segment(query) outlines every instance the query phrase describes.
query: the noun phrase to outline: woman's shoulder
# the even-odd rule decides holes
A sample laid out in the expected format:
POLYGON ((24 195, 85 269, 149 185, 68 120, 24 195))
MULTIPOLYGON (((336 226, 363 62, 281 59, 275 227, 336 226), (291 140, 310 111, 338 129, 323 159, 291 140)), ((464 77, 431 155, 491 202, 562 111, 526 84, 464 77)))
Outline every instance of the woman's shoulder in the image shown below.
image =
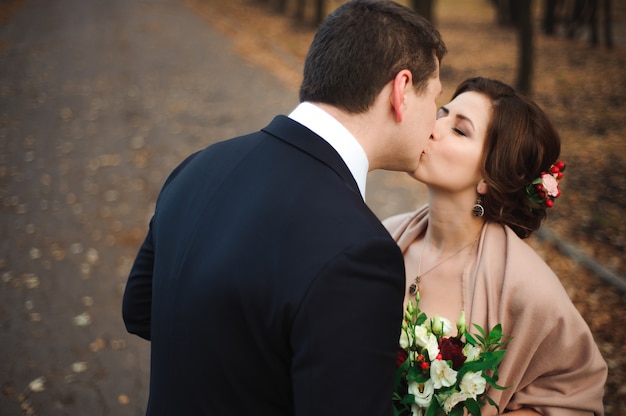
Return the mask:
POLYGON ((558 277, 543 257, 524 240, 518 237, 510 227, 497 224, 489 224, 486 237, 494 240, 487 247, 482 256, 488 258, 497 255, 491 251, 499 250, 498 255, 504 258, 504 271, 502 275, 503 281, 503 289, 510 289, 522 296, 526 295, 539 302, 556 297, 560 298, 564 297, 569 298, 558 277))

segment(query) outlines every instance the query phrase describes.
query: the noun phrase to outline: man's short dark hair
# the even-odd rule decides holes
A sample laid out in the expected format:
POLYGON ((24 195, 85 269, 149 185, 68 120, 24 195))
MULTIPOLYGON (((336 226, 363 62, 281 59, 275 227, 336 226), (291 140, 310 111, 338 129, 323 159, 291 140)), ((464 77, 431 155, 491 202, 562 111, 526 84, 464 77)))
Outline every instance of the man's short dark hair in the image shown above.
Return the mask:
POLYGON ((419 93, 425 90, 429 80, 436 75, 437 66, 447 51, 440 34, 430 22, 412 10, 393 1, 373 0, 352 0, 340 6, 324 20, 317 31, 305 61, 303 81, 300 88, 300 100, 333 105, 351 113, 363 113, 370 107, 384 86, 394 78, 397 73, 406 68, 412 72, 414 86, 419 93))

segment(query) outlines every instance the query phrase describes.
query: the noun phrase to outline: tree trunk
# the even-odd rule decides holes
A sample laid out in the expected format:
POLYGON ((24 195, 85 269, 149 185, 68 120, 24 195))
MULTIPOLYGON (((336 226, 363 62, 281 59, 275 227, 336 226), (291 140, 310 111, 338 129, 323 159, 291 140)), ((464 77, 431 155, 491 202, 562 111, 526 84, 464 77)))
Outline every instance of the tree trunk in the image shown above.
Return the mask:
POLYGON ((521 1, 514 1, 510 3, 514 14, 518 32, 518 69, 516 86, 519 91, 530 96, 532 90, 531 86, 533 67, 533 32, 531 18, 531 6, 532 0, 525 0, 521 1))
POLYGON ((556 10, 557 0, 544 0, 544 16, 542 24, 543 30, 546 35, 555 35, 556 15, 556 10))
POLYGON ((419 14, 431 22, 435 23, 433 19, 434 17, 433 9, 434 7, 434 0, 411 0, 411 7, 419 14))
POLYGON ((275 0, 275 10, 279 13, 285 13, 287 6, 287 0, 275 0))
POLYGON ((515 9, 518 5, 514 3, 523 2, 527 0, 492 0, 493 5, 496 9, 496 13, 497 23, 501 26, 505 27, 510 26, 515 23, 515 9))
POLYGON ((604 18, 604 32, 605 44, 610 50, 613 46, 612 30, 611 7, 611 0, 603 0, 604 18))
POLYGON ((325 0, 316 0, 316 5, 314 22, 315 26, 317 26, 322 22, 325 17, 325 0))
POLYGON ((305 16, 305 12, 306 0, 297 0, 296 5, 295 18, 297 22, 302 23, 304 20, 305 16))
POLYGON ((598 0, 588 0, 588 6, 590 7, 589 11, 588 20, 589 26, 591 33, 591 37, 590 41, 593 46, 597 46, 599 42, 598 35, 598 15, 597 11, 598 7, 598 0))
POLYGON ((568 24, 566 35, 569 38, 574 38, 578 30, 581 26, 584 27, 584 16, 585 0, 575 0, 574 3, 570 20, 568 24))

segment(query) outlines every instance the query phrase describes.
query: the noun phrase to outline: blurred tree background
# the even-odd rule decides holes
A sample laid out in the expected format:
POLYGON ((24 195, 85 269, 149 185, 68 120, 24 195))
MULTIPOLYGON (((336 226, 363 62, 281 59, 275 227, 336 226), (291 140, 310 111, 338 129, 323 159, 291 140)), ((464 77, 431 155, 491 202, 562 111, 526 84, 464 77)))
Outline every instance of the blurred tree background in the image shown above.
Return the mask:
MULTIPOLYGON (((521 91, 531 95, 532 89, 533 63, 534 48, 533 41, 533 7, 535 2, 541 9, 541 32, 550 37, 562 32, 570 39, 576 38, 581 32, 588 36, 592 46, 599 46, 600 17, 602 22, 603 43, 609 48, 613 48, 612 17, 611 0, 506 0, 489 0, 496 13, 497 22, 500 26, 513 28, 517 30, 518 44, 517 76, 515 86, 521 91)), ((275 12, 288 15, 291 13, 298 24, 314 27, 320 23, 329 11, 335 8, 340 2, 329 0, 257 0, 275 12), (307 8, 312 11, 307 15, 307 8)), ((429 20, 436 24, 436 0, 411 0, 402 2, 415 10, 429 20)))

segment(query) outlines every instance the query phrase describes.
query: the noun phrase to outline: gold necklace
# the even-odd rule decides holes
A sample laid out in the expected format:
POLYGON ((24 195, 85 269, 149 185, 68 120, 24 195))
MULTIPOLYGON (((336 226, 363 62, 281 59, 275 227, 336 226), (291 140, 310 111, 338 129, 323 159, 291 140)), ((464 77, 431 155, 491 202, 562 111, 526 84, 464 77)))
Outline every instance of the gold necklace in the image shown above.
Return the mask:
MULTIPOLYGON (((420 254, 418 266, 418 272, 413 283, 409 287, 409 295, 413 296, 418 292, 418 288, 422 277, 450 259, 471 245, 477 242, 477 238, 472 241, 466 245, 462 247, 453 253, 431 267, 423 273, 421 273, 421 269, 422 257, 426 247, 426 243, 425 242, 420 254)), ((471 249, 470 252, 471 255, 471 249)))

